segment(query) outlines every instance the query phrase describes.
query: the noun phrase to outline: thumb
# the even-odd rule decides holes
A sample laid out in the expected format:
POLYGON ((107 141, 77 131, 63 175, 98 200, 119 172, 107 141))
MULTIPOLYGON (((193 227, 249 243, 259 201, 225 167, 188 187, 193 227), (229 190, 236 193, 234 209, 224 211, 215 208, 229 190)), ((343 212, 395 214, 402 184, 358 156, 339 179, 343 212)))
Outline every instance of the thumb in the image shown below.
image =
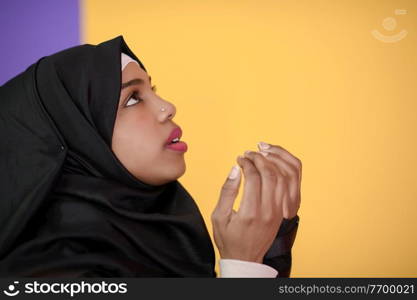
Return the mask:
POLYGON ((234 165, 231 169, 227 178, 223 185, 221 190, 220 197, 215 210, 221 215, 229 215, 232 211, 233 205, 236 198, 238 194, 241 180, 241 173, 239 165, 234 165))

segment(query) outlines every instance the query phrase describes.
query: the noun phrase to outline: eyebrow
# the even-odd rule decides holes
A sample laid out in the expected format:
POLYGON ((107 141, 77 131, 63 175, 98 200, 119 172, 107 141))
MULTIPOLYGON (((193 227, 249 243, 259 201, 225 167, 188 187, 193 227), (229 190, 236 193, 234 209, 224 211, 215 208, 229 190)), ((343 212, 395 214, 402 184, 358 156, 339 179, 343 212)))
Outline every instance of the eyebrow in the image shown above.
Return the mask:
MULTIPOLYGON (((139 78, 135 78, 135 79, 130 80, 124 83, 123 82, 121 88, 123 91, 123 89, 133 85, 143 85, 145 83, 143 79, 139 78)), ((149 80, 150 84, 151 82, 151 76, 148 76, 149 80)))

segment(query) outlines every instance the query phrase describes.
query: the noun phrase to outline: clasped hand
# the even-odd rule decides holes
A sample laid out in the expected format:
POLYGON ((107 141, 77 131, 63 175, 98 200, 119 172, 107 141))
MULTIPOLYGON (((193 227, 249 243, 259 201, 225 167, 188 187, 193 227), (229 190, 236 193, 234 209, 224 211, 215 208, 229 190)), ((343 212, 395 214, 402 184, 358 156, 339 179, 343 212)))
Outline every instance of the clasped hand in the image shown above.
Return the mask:
POLYGON ((218 202, 211 216, 214 239, 219 251, 221 258, 227 258, 262 263, 264 255, 270 247, 277 234, 283 218, 290 219, 297 215, 301 199, 300 191, 302 167, 301 161, 279 145, 270 145, 262 142, 258 145, 260 152, 246 151, 244 156, 237 157, 237 164, 235 172, 236 178, 228 177, 222 186, 218 202), (232 208, 239 191, 241 179, 241 173, 241 169, 245 178, 241 203, 238 212, 232 208))

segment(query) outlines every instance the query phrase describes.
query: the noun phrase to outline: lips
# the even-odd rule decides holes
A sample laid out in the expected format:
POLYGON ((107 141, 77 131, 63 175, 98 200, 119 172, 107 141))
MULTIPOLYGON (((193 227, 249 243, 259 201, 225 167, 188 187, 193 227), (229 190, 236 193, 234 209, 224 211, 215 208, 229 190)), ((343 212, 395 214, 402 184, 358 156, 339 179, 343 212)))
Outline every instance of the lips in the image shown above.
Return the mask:
POLYGON ((173 129, 168 138, 165 145, 167 145, 171 143, 173 139, 177 138, 180 139, 182 135, 182 131, 180 127, 177 127, 173 129))

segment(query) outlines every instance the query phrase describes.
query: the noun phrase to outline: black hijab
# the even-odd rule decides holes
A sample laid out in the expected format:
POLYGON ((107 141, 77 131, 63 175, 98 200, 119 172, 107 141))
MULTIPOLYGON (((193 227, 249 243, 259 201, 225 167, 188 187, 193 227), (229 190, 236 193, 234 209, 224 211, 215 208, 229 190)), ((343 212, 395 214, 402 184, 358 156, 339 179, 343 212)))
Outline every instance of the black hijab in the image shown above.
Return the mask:
POLYGON ((111 150, 111 141, 121 87, 121 51, 135 59, 146 72, 145 67, 127 45, 121 35, 97 45, 86 44, 70 48, 42 58, 0 87, 0 276, 101 277, 216 277, 214 249, 204 221, 194 199, 177 180, 160 186, 149 185, 137 179, 124 167, 111 150))

